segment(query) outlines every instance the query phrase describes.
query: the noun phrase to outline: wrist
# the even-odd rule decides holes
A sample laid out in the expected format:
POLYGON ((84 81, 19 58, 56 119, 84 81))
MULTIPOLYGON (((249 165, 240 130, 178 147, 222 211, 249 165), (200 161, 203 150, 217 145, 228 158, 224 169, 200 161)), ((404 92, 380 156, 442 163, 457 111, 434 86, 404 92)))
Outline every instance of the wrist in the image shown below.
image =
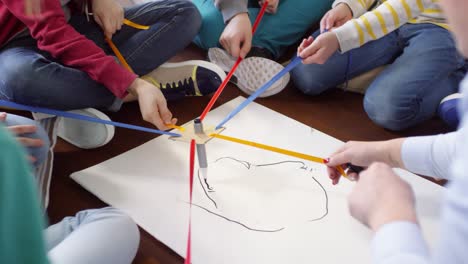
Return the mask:
POLYGON ((330 35, 332 40, 332 46, 335 51, 340 50, 340 44, 337 36, 333 31, 328 33, 332 34, 330 35))
POLYGON ((342 8, 340 9, 346 10, 351 17, 353 17, 353 12, 351 8, 347 3, 343 2, 340 3, 335 7, 340 8, 342 8))
POLYGON ((386 141, 383 143, 384 147, 383 146, 383 151, 385 158, 385 162, 391 166, 391 167, 402 168, 404 167, 402 163, 401 154, 401 149, 404 139, 405 138, 398 138, 400 139, 395 139, 386 141))
POLYGON ((249 18, 248 13, 242 12, 244 13, 239 13, 232 17, 228 22, 229 23, 234 20, 245 20, 245 19, 249 20, 249 18))
POLYGON ((127 89, 127 92, 132 95, 134 96, 138 96, 143 80, 139 78, 136 78, 130 85, 127 89))
POLYGON ((363 14, 367 12, 367 7, 362 5, 359 1, 349 0, 338 0, 333 3, 332 7, 335 8, 339 5, 344 4, 346 4, 346 10, 350 9, 350 14, 351 14, 353 18, 357 18, 363 14))

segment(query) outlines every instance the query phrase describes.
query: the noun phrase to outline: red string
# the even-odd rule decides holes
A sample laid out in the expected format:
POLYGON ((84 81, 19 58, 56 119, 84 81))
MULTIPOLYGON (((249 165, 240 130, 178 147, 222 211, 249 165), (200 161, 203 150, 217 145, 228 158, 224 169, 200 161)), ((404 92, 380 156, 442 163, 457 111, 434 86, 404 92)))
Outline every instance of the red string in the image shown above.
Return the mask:
POLYGON ((205 108, 200 117, 200 120, 203 121, 203 120, 211 109, 230 80, 243 58, 239 57, 234 65, 213 96, 206 107, 205 108))
POLYGON ((252 32, 253 34, 255 33, 257 28, 259 25, 262 18, 265 13, 266 9, 268 5, 268 1, 265 1, 256 19, 252 28, 252 32))
POLYGON ((191 264, 191 223, 192 203, 193 183, 194 168, 195 152, 195 140, 191 139, 190 150, 190 167, 189 172, 190 176, 189 180, 190 192, 190 201, 189 222, 188 235, 187 244, 187 249, 186 253, 185 264, 191 264))
MULTIPOLYGON (((192 138, 190 148, 190 201, 189 224, 188 232, 187 247, 186 256, 184 264, 191 264, 191 222, 192 202, 193 180, 194 170, 195 148, 195 141, 192 138)), ((211 109, 217 100, 229 81, 239 65, 243 58, 239 57, 228 74, 211 99, 200 116, 200 120, 203 121, 207 114, 211 109)), ((265 1, 254 23, 252 30, 252 34, 254 34, 263 16, 268 5, 268 1, 265 1)))
MULTIPOLYGON (((200 121, 203 121, 206 116, 211 109, 230 80, 237 68, 242 60, 242 59, 243 58, 239 57, 228 74, 211 99, 205 108, 200 117, 200 121)), ((258 27, 268 5, 268 1, 265 1, 256 19, 252 28, 252 34, 254 34, 258 27)))

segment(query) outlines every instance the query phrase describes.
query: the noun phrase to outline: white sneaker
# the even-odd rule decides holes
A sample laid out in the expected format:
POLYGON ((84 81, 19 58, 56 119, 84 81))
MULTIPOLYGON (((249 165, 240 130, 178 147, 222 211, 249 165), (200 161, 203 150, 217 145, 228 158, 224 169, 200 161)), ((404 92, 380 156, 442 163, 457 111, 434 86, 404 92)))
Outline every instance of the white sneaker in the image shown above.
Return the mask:
MULTIPOLYGON (((279 72, 285 68, 282 65, 272 60, 260 57, 248 57, 242 61, 234 74, 237 80, 232 80, 233 83, 237 85, 240 90, 249 95, 253 94, 256 90, 269 81, 279 72)), ((237 60, 231 56, 224 50, 219 48, 210 48, 208 51, 208 57, 210 61, 221 67, 225 71, 228 73, 237 60)), ((258 97, 266 97, 274 95, 282 91, 286 87, 290 80, 290 74, 288 73, 276 82, 261 95, 258 97)))
POLYGON ((235 63, 237 59, 228 54, 226 51, 220 48, 209 48, 208 51, 208 60, 213 63, 217 65, 225 72, 229 72, 235 63))
MULTIPOLYGON (((59 117, 58 122, 57 135, 74 146, 84 149, 94 149, 106 145, 114 136, 115 132, 115 128, 114 126, 95 123, 73 119, 59 117)), ((103 113, 93 108, 89 108, 85 109, 69 111, 70 112, 104 120, 110 121, 109 117, 103 113)))

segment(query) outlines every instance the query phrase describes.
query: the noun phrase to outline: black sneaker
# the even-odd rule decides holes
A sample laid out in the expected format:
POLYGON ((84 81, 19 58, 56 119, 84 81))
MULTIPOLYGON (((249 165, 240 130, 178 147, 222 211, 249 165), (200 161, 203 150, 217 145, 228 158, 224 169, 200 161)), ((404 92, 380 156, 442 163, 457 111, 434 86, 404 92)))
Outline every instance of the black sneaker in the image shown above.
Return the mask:
POLYGON ((150 82, 157 87, 161 89, 167 100, 174 100, 182 98, 186 96, 202 96, 214 93, 226 76, 223 70, 218 66, 210 62, 199 60, 192 60, 178 63, 166 63, 144 76, 142 78, 150 82))

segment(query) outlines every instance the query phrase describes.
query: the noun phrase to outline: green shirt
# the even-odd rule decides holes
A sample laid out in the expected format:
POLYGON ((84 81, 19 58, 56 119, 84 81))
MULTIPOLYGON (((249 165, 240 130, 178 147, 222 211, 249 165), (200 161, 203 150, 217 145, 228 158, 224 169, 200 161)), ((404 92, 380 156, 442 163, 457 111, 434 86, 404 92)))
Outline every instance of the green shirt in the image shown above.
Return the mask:
POLYGON ((20 147, 14 138, 0 125, 0 263, 17 264, 44 264, 48 263, 43 236, 44 219, 40 209, 37 192, 31 174, 31 170, 26 160, 26 154, 20 147))

